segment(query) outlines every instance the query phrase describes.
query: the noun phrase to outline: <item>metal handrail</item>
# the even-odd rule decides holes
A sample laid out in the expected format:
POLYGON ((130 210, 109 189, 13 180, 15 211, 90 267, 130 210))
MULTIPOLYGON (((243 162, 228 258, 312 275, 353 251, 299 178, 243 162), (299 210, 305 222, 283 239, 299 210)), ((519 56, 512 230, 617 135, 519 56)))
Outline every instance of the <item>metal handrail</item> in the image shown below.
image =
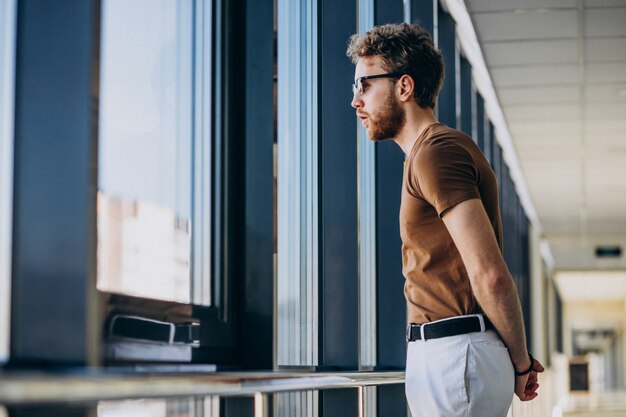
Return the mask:
POLYGON ((380 372, 277 372, 258 372, 183 374, 140 374, 96 372, 89 374, 50 374, 40 373, 24 374, 18 373, 0 374, 0 404, 79 402, 89 401, 142 398, 194 396, 255 396, 255 410, 266 402, 268 394, 291 391, 359 388, 359 405, 364 400, 364 387, 404 383, 405 373, 396 371, 380 372))

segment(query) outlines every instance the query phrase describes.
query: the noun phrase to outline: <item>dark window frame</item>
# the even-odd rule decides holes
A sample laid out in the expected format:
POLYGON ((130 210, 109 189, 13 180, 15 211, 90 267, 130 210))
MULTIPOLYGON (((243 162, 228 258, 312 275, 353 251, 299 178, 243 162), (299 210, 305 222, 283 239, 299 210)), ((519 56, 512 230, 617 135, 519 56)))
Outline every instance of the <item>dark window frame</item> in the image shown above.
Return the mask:
POLYGON ((472 136, 474 132, 475 115, 476 111, 475 108, 476 104, 474 99, 475 93, 475 88, 472 76, 472 67, 470 62, 465 56, 461 55, 460 58, 460 75, 459 79, 460 83, 459 89, 460 109, 460 114, 457 121, 459 124, 458 129, 472 137, 475 142, 478 141, 476 137, 472 136))
POLYGON ((444 63, 444 79, 437 103, 437 116, 440 122, 454 129, 458 128, 460 112, 459 108, 460 102, 460 70, 459 66, 460 54, 458 42, 456 35, 456 24, 452 16, 442 8, 437 8, 437 45, 441 52, 444 63))
POLYGON ((224 278, 223 285, 216 289, 223 295, 222 308, 162 301, 103 292, 96 289, 96 221, 98 96, 101 1, 68 0, 64 7, 28 0, 18 4, 16 56, 14 199, 10 355, 6 366, 15 368, 107 365, 102 355, 107 312, 137 312, 146 317, 167 318, 170 313, 179 321, 200 322, 200 347, 193 347, 191 363, 267 369, 272 367, 271 333, 272 323, 272 240, 256 242, 252 249, 269 252, 266 262, 253 268, 239 257, 251 253, 246 243, 254 228, 272 235, 272 100, 273 4, 217 2, 213 13, 214 51, 222 51, 214 60, 214 73, 229 78, 213 83, 223 88, 213 94, 213 137, 220 139, 213 155, 221 155, 213 164, 220 175, 216 175, 214 223, 216 230, 213 274, 224 278), (261 354, 252 361, 246 359, 246 333, 237 330, 252 322, 271 336, 262 338, 261 354), (242 92, 250 100, 263 101, 271 122, 264 124, 260 118, 245 118, 239 107, 242 92), (250 17, 264 16, 258 23, 269 35, 260 38, 251 32, 241 32, 237 6, 244 5, 250 17), (233 188, 245 184, 252 170, 263 166, 266 181, 254 188, 247 185, 244 194, 236 194, 233 188), (246 63, 255 52, 270 55, 254 73, 246 63), (241 152, 241 141, 252 147, 259 142, 259 131, 265 140, 265 152, 241 152), (257 284, 264 288, 251 296, 250 288, 257 284), (264 318, 251 317, 251 309, 259 312, 264 318), (267 196, 259 202, 254 200, 255 193, 267 196), (246 200, 256 204, 244 206, 246 200))
MULTIPOLYGON (((191 361, 183 363, 232 366, 237 364, 235 335, 233 284, 234 279, 230 256, 235 229, 232 224, 236 216, 232 209, 232 195, 229 191, 237 177, 231 172, 235 156, 230 148, 236 124, 233 119, 232 105, 236 75, 231 69, 236 67, 237 58, 231 46, 239 41, 230 29, 232 22, 229 2, 217 1, 213 6, 211 27, 213 44, 212 55, 213 76, 211 82, 212 131, 211 135, 212 157, 212 186, 211 205, 212 215, 210 220, 212 227, 210 263, 213 306, 207 306, 159 300, 98 291, 103 301, 104 317, 102 343, 116 342, 107 335, 108 322, 114 314, 133 314, 170 323, 181 323, 190 322, 199 324, 199 346, 192 346, 191 361), (173 315, 163 314, 172 311, 173 315)), ((103 364, 117 365, 118 361, 102 357, 103 364)), ((121 363, 136 363, 135 359, 121 359, 121 363)), ((161 362, 151 358, 149 362, 161 362)))

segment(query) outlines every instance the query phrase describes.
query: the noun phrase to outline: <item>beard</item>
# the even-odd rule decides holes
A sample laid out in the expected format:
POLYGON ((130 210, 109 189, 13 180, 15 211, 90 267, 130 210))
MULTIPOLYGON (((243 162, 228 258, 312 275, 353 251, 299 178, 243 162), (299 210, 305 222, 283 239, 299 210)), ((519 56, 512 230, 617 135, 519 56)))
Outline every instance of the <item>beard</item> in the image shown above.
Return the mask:
POLYGON ((387 99, 375 116, 374 118, 370 117, 370 126, 368 130, 368 138, 373 141, 381 141, 392 138, 395 138, 404 125, 406 120, 406 116, 402 107, 394 95, 390 93, 387 99))

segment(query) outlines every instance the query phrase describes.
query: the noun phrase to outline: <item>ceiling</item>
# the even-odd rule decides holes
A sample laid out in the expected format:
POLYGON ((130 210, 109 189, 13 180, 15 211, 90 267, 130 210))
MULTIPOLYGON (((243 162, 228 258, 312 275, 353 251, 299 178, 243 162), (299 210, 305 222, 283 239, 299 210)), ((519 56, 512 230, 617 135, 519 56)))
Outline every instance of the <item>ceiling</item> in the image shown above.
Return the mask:
MULTIPOLYGON (((617 301, 624 302, 626 299, 626 272, 622 271, 566 271, 562 272, 557 272, 554 277, 554 281, 562 298, 571 302, 606 302, 617 301)), ((619 313, 623 317, 624 309, 619 313)))
POLYGON ((626 251, 626 0, 466 0, 465 4, 469 13, 529 191, 546 239, 551 247, 556 269, 626 269, 626 257, 599 259, 595 257, 595 245, 620 245, 626 251))

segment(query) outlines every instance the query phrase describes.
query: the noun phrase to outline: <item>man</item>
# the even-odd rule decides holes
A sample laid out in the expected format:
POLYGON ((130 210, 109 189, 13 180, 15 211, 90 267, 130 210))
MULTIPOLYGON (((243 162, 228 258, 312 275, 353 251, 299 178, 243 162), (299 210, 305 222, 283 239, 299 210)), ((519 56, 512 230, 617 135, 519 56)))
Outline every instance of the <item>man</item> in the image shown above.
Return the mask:
POLYGON ((521 308, 514 284, 501 254, 501 222, 498 204, 498 186, 493 170, 471 138, 436 121, 433 110, 443 79, 443 61, 429 34, 418 25, 390 24, 376 27, 364 34, 352 36, 346 53, 356 65, 352 105, 367 130, 369 139, 379 141, 392 138, 405 153, 400 220, 405 293, 411 323, 407 330, 406 394, 413 417, 506 416, 514 393, 524 402, 537 396, 537 373, 544 371, 542 365, 527 352, 521 308))

